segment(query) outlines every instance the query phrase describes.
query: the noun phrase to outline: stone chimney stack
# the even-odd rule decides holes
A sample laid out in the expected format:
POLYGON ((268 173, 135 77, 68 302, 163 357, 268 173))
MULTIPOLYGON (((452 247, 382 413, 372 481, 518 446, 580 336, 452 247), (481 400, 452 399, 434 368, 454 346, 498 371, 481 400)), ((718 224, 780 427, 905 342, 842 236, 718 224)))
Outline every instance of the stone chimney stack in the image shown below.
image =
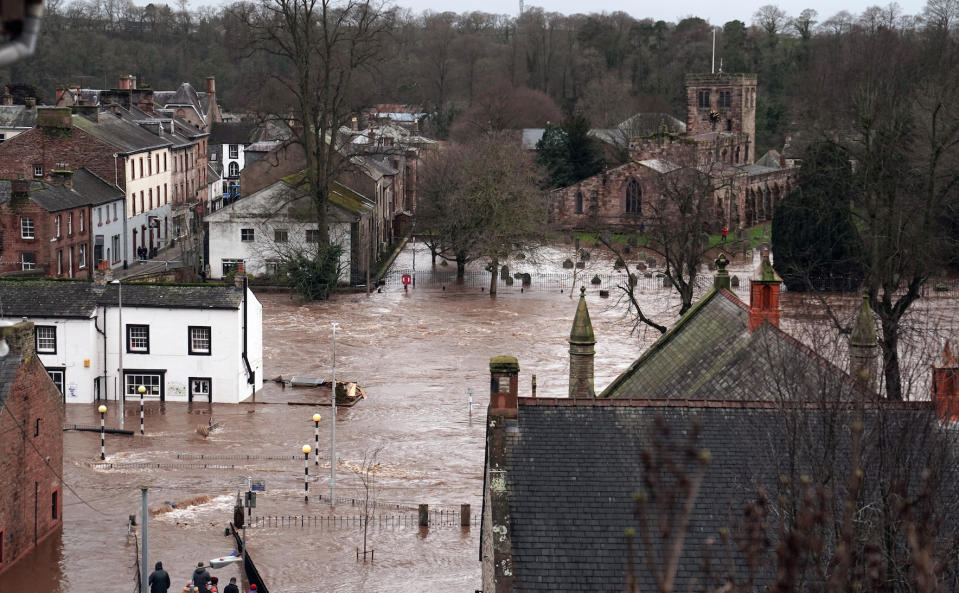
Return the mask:
POLYGON ((951 351, 950 345, 947 340, 943 350, 941 365, 932 367, 932 389, 931 398, 935 405, 939 418, 946 421, 954 421, 959 420, 959 363, 951 351))
POLYGON ((722 289, 731 290, 731 280, 728 272, 725 268, 728 266, 729 262, 725 254, 721 252, 719 256, 715 261, 718 270, 714 277, 714 288, 718 290, 722 289))
POLYGON ((491 377, 490 392, 489 414, 502 416, 508 418, 516 418, 518 411, 518 379, 519 367, 518 360, 512 356, 498 356, 490 359, 490 373, 491 377))
POLYGON ((869 296, 868 291, 863 291, 862 300, 852 332, 849 345, 850 367, 850 375, 855 379, 875 392, 878 364, 878 344, 876 336, 876 329, 869 302, 869 296))
POLYGON ((780 322, 780 290, 782 280, 774 270, 770 262, 768 250, 763 250, 761 262, 755 273, 750 279, 750 302, 748 328, 749 333, 754 331, 767 321, 778 327, 780 322))
POLYGON ((7 106, 13 106, 13 96, 9 92, 6 86, 2 95, 0 95, 0 105, 7 106))
POLYGON ((354 132, 358 131, 358 120, 356 116, 351 117, 351 130, 354 132))
POLYGON ((6 341, 10 350, 10 354, 18 355, 24 360, 28 360, 35 355, 35 350, 34 323, 29 321, 22 321, 11 325, 0 325, 0 337, 6 341))
POLYGON ((236 272, 234 276, 234 281, 236 289, 243 289, 244 285, 244 280, 246 279, 245 264, 243 263, 238 264, 236 272))
POLYGON ((585 287, 581 287, 581 294, 568 341, 569 345, 570 363, 568 395, 571 398, 594 398, 594 371, 595 339, 585 299, 585 287))

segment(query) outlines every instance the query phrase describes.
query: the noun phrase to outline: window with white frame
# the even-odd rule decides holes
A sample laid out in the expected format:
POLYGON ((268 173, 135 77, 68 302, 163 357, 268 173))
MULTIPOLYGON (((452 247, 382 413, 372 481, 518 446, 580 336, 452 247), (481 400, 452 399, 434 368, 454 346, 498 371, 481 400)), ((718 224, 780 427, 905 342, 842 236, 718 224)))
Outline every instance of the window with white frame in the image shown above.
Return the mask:
POLYGON ((78 247, 78 268, 86 268, 86 249, 87 245, 85 243, 81 243, 78 247))
POLYGON ((21 238, 26 239, 34 239, 35 235, 34 220, 29 217, 20 217, 21 234, 21 238))
POLYGON ((244 259, 222 259, 222 274, 226 276, 236 272, 239 265, 244 263, 244 259))
POLYGON ((284 243, 288 242, 288 230, 284 229, 275 229, 274 234, 274 242, 279 243, 284 243))
POLYGON ((132 353, 149 353, 149 325, 127 325, 127 352, 132 353))
POLYGON ((63 271, 62 264, 63 266, 63 249, 58 249, 57 252, 57 275, 61 275, 63 271))
POLYGON ((57 350, 57 343, 56 326, 49 326, 35 325, 36 350, 39 354, 56 354, 57 350))
POLYGON ((56 215, 54 219, 54 234, 58 239, 61 235, 61 215, 56 215))
POLYGON ((139 393, 138 388, 141 386, 145 387, 144 397, 160 397, 162 400, 162 375, 158 373, 153 373, 141 371, 132 371, 125 374, 125 393, 127 397, 139 398, 139 393))
POLYGON ((33 252, 23 252, 21 255, 21 266, 22 270, 32 270, 36 268, 36 254, 33 252))
POLYGON ((191 402, 194 397, 203 398, 211 402, 212 382, 211 378, 205 377, 206 378, 192 377, 189 380, 189 398, 191 402))
POLYGON ((250 228, 241 228, 241 241, 246 242, 250 242, 254 241, 254 229, 250 228))
POLYGON ((67 233, 68 235, 72 235, 73 231, 73 215, 72 213, 68 213, 67 218, 67 233))
POLYGON ((34 177, 42 177, 43 175, 43 168, 42 164, 35 164, 33 168, 33 171, 34 177))
POLYGON ((192 355, 211 355, 211 327, 207 326, 188 326, 188 343, 189 347, 188 352, 192 355))
POLYGON ((85 229, 84 217, 84 213, 85 212, 81 211, 78 213, 79 225, 79 233, 83 233, 85 229))
POLYGON ((64 394, 65 380, 65 370, 62 368, 48 368, 46 370, 51 379, 61 394, 64 394))
POLYGON ((238 159, 239 151, 239 146, 235 144, 229 144, 229 159, 238 159))
POLYGON ((237 162, 234 161, 229 163, 228 168, 228 177, 235 177, 239 176, 239 166, 237 162))

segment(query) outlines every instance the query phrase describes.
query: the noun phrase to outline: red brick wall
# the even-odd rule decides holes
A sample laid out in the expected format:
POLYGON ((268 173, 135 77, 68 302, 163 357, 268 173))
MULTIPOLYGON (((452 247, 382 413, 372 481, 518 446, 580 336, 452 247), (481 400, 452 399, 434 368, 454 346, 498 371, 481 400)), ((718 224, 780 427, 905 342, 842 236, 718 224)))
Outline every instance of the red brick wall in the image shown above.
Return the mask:
MULTIPOLYGON (((22 363, 0 414, 0 477, 0 529, 4 533, 3 560, 0 564, 0 574, 8 568, 38 542, 62 527, 62 485, 57 475, 62 475, 63 461, 62 428, 65 415, 61 396, 37 358, 32 354, 22 363), (52 492, 57 492, 57 519, 52 516, 52 492), (37 419, 40 419, 38 436, 34 436, 37 431, 37 419)), ((33 324, 25 324, 32 335, 33 324)))
POLYGON ((72 277, 92 277, 93 257, 90 223, 91 219, 91 212, 89 207, 51 213, 45 210, 32 201, 27 201, 21 208, 13 209, 9 201, 0 206, 0 230, 2 230, 2 242, 0 248, 0 273, 20 271, 21 267, 18 263, 23 252, 32 252, 36 254, 36 265, 48 276, 71 277, 69 250, 73 249, 72 266, 72 277), (20 222, 22 217, 31 217, 34 221, 34 239, 22 239, 20 222), (79 268, 79 244, 86 244, 86 268, 79 268), (60 235, 59 240, 51 241, 55 236, 55 218, 58 214, 61 218, 60 235), (62 250, 63 254, 61 273, 57 274, 57 250, 62 250), (68 215, 73 214, 73 226, 72 235, 68 230, 68 215), (80 231, 80 217, 84 219, 83 232, 80 231))
POLYGON ((122 173, 122 162, 116 163, 113 155, 116 149, 96 138, 76 128, 48 130, 36 127, 0 144, 0 179, 15 179, 21 176, 28 179, 34 178, 34 165, 42 164, 45 177, 64 163, 70 170, 84 167, 108 182, 118 181, 121 188, 125 188, 125 181, 122 173), (117 176, 116 165, 121 167, 117 176))

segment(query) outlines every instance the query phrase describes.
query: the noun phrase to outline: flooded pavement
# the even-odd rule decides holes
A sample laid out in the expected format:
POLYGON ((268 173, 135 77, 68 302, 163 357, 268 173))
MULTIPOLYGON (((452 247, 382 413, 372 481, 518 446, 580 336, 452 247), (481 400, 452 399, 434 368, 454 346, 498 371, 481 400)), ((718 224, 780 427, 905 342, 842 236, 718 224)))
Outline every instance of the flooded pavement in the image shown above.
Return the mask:
MULTIPOLYGON (((97 465, 99 434, 65 432, 64 530, 0 581, 0 591, 129 592, 134 589, 135 546, 127 531, 127 516, 139 512, 140 485, 149 486, 151 508, 197 499, 198 504, 155 515, 150 522, 150 566, 161 560, 173 579, 172 591, 180 591, 198 562, 231 553, 235 543, 224 534, 235 496, 248 477, 266 481, 266 491, 258 496, 255 527, 248 529, 249 550, 272 592, 350 591, 431 592, 473 591, 480 586, 479 540, 485 409, 488 402, 488 361, 494 355, 515 355, 519 358, 521 394, 529 394, 532 374, 537 376, 537 395, 564 397, 567 391, 569 330, 577 303, 565 289, 536 288, 518 292, 515 286, 493 300, 479 288, 450 286, 405 290, 392 285, 372 294, 340 294, 331 301, 305 304, 287 294, 257 294, 263 305, 265 378, 300 376, 331 378, 331 322, 339 323, 336 339, 336 379, 358 381, 369 397, 336 413, 337 506, 330 508, 330 407, 286 404, 327 394, 268 382, 253 401, 238 405, 147 402, 146 436, 107 436, 107 465, 97 465), (364 536, 358 524, 364 493, 361 468, 365 456, 379 448, 374 499, 380 502, 367 535, 376 560, 364 563, 355 558, 364 536), (303 503, 303 444, 314 445, 313 413, 320 412, 320 468, 310 458, 310 503, 303 503), (416 527, 416 505, 424 503, 444 513, 429 530, 416 527), (460 504, 470 504, 474 522, 469 529, 459 527, 460 504), (204 439, 195 428, 211 421, 221 426, 204 439), (466 389, 472 389, 474 408, 470 415, 466 389)), ((658 334, 654 332, 631 333, 614 298, 604 299, 589 284, 587 298, 596 336, 596 386, 599 391, 628 366, 658 334)), ((655 318, 674 320, 679 301, 666 290, 643 291, 641 298, 655 318)), ((68 423, 98 425, 95 405, 69 405, 68 423)), ((126 412, 126 428, 137 425, 138 407, 131 402, 126 412)), ((240 571, 230 568, 213 571, 223 585, 240 571)), ((428 254, 417 253, 417 271, 428 269, 428 254)), ((116 426, 116 405, 111 403, 106 424, 116 426)), ((410 266, 412 257, 408 248, 395 265, 410 266)), ((610 262, 590 264, 610 271, 610 262)), ((567 257, 558 249, 551 256, 567 257)))

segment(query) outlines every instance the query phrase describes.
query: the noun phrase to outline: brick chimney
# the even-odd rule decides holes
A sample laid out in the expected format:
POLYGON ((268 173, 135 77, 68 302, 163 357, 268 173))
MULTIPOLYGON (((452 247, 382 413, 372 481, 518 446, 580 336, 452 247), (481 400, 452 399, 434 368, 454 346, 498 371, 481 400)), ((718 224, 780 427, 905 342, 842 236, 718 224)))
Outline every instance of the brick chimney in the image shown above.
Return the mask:
POLYGON ((519 367, 518 360, 512 356, 497 356, 490 359, 490 373, 491 377, 490 388, 490 400, 488 414, 497 415, 509 418, 516 418, 518 409, 518 379, 519 367))
POLYGON ((0 338, 4 339, 9 347, 11 354, 20 355, 23 360, 27 360, 31 358, 35 355, 35 347, 34 326, 33 322, 27 321, 22 321, 11 325, 0 325, 0 338))
POLYGON ((569 343, 570 364, 568 394, 569 398, 594 398, 594 371, 595 339, 585 299, 585 287, 581 287, 581 294, 568 341, 569 343))
POLYGON ((211 95, 215 95, 215 76, 208 76, 206 79, 206 92, 211 95))
POLYGON ((760 264, 755 273, 750 279, 750 302, 748 328, 749 333, 756 331, 766 320, 778 327, 780 322, 780 298, 781 279, 774 270, 770 262, 768 250, 763 250, 760 264))
POLYGON ((244 285, 244 280, 246 279, 245 264, 243 263, 239 263, 236 272, 234 276, 234 284, 237 289, 242 289, 244 285))
POLYGON ((951 351, 948 340, 944 347, 940 366, 932 365, 932 389, 931 398, 936 407, 937 413, 940 419, 950 421, 959 421, 959 363, 951 351))
POLYGON ((13 106, 13 97, 8 91, 6 86, 2 95, 0 95, 0 105, 7 106, 13 106))

